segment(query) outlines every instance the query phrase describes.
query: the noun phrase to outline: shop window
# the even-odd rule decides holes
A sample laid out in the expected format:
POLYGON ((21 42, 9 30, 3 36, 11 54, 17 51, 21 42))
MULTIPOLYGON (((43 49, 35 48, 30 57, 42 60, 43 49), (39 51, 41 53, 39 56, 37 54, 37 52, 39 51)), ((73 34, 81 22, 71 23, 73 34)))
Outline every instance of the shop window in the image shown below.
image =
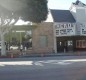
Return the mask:
POLYGON ((76 42, 76 47, 79 47, 79 41, 76 42))
MULTIPOLYGON (((6 41, 8 45, 7 46, 14 48, 15 46, 19 48, 17 49, 20 49, 20 46, 22 43, 24 50, 26 46, 27 49, 32 49, 32 31, 31 30, 27 31, 29 30, 20 30, 22 29, 19 30, 15 29, 17 30, 13 30, 8 33, 5 38, 6 41)), ((22 25, 21 28, 23 29, 22 25)), ((27 28, 26 27, 26 29, 27 29, 27 28)))
POLYGON ((47 45, 47 36, 43 36, 45 35, 41 36, 40 35, 39 41, 40 47, 46 47, 47 45))
POLYGON ((84 48, 86 48, 86 41, 84 39, 83 43, 82 43, 84 48))
POLYGON ((76 43, 76 48, 86 48, 86 40, 77 40, 76 43))
POLYGON ((73 41, 68 41, 68 46, 72 46, 73 45, 73 41))

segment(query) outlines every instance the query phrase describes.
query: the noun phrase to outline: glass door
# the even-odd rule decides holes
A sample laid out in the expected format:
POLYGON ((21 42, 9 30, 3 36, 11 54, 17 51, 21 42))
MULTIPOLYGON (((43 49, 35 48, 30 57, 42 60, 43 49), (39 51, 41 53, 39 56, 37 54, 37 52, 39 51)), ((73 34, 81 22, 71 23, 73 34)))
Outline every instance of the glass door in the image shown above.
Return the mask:
POLYGON ((64 52, 64 43, 62 41, 58 41, 57 44, 57 52, 64 52))
POLYGON ((72 40, 68 40, 67 43, 67 50, 70 51, 68 52, 73 51, 73 41, 72 40))

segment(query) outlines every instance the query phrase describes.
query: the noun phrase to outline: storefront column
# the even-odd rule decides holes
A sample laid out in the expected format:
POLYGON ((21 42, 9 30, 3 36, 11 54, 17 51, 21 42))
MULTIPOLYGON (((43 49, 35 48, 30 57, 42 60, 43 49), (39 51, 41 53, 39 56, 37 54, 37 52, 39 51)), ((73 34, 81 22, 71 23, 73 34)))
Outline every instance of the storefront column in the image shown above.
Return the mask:
POLYGON ((22 41, 21 36, 22 38, 21 33, 20 31, 20 33, 20 45, 22 41))
POLYGON ((56 54, 57 52, 57 48, 56 37, 54 37, 54 48, 56 54))
POLYGON ((55 25, 53 23, 53 30, 54 38, 53 36, 54 40, 54 50, 56 54, 57 52, 57 48, 56 37, 55 25))

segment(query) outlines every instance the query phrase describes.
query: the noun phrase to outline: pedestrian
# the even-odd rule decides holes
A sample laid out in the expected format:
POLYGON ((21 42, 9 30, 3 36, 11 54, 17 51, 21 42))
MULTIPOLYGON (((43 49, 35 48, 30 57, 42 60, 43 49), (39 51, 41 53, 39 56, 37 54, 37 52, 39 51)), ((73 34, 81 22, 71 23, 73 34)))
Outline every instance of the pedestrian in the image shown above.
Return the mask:
POLYGON ((27 47, 25 46, 23 55, 26 55, 27 47))
POLYGON ((20 47, 20 51, 22 54, 23 47, 22 43, 20 47))

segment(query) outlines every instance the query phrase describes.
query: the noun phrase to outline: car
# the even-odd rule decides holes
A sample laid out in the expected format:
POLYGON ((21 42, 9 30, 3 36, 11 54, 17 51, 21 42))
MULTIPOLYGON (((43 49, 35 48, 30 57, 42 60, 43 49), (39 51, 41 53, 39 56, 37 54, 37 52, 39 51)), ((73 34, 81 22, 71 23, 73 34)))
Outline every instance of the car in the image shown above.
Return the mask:
POLYGON ((17 50, 18 48, 18 46, 10 46, 10 49, 13 50, 17 50))

